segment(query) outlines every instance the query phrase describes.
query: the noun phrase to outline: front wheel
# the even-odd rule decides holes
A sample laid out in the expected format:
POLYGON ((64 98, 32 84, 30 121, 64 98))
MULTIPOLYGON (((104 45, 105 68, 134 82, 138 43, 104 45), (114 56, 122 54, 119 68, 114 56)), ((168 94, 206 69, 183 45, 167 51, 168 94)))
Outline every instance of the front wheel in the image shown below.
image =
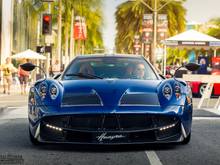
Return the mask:
POLYGON ((184 144, 184 145, 189 143, 191 139, 191 131, 188 136, 180 143, 183 144, 184 144))
POLYGON ((35 145, 40 145, 41 143, 35 138, 34 137, 31 133, 30 128, 29 130, 29 138, 32 144, 35 145))

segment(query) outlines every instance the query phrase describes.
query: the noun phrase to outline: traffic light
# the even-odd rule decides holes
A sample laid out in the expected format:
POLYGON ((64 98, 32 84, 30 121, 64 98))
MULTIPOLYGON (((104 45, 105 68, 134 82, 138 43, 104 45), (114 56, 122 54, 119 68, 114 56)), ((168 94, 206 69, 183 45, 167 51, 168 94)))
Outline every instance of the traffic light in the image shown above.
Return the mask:
POLYGON ((52 33, 52 15, 50 14, 43 14, 42 27, 42 33, 43 35, 47 34, 51 35, 52 33))

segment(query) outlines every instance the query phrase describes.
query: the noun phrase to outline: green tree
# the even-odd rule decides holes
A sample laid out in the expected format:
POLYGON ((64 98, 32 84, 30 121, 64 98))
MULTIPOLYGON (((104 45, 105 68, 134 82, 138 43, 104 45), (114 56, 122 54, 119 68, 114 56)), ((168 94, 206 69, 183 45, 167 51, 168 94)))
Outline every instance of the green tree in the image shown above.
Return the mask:
POLYGON ((13 42, 14 42, 13 47, 14 51, 19 52, 24 50, 28 48, 35 50, 37 45, 37 37, 38 27, 39 21, 41 17, 41 13, 47 9, 47 5, 42 3, 40 0, 32 1, 34 0, 24 0, 20 2, 22 3, 16 3, 16 0, 14 3, 14 30, 13 28, 14 33, 14 37, 13 42))
MULTIPOLYGON (((85 17, 86 21, 87 29, 87 38, 84 43, 85 47, 85 53, 92 53, 95 46, 96 47, 103 47, 103 42, 101 30, 103 23, 103 14, 101 9, 102 5, 102 0, 62 0, 62 49, 67 55, 70 46, 69 41, 70 41, 71 11, 74 10, 74 16, 81 16, 85 17)), ((20 24, 24 25, 19 32, 22 32, 21 36, 27 37, 24 39, 26 43, 25 48, 30 48, 35 50, 37 45, 37 40, 38 26, 41 21, 41 14, 48 12, 48 3, 44 3, 40 0, 23 0, 21 4, 14 3, 16 8, 21 7, 23 14, 22 18, 26 18, 21 20, 25 22, 19 22, 19 20, 15 20, 15 24, 20 24)), ((51 5, 52 18, 53 30, 53 35, 57 33, 56 29, 57 25, 58 12, 59 8, 58 5, 58 1, 54 1, 51 5)), ((39 39, 41 45, 44 45, 44 36, 40 35, 39 39)), ((57 41, 56 40, 53 47, 55 51, 57 45, 57 41)), ((17 25, 14 32, 18 37, 16 29, 20 25, 17 25)), ((15 15, 21 11, 19 10, 13 15, 15 15)), ((19 47, 19 50, 15 49, 17 51, 21 51, 19 47)), ((17 38, 16 42, 20 41, 17 38)), ((52 54, 54 55, 56 51, 52 54)), ((17 45, 19 46, 19 42, 17 45)))
MULTIPOLYGON (((213 18, 208 21, 206 26, 208 26, 208 30, 207 28, 204 32, 211 36, 212 36, 216 38, 220 39, 220 17, 215 17, 217 18, 213 18)), ((217 54, 220 54, 220 49, 217 49, 217 54)), ((213 54, 213 50, 209 53, 212 54, 213 54)))
POLYGON ((209 27, 205 33, 207 33, 207 34, 219 39, 220 39, 220 17, 216 18, 212 18, 214 19, 209 20, 207 24, 209 25, 209 27))
MULTIPOLYGON (((116 18, 116 27, 117 31, 115 43, 116 49, 117 52, 122 53, 132 53, 133 47, 133 43, 134 35, 137 34, 141 35, 142 22, 143 16, 146 13, 152 13, 152 11, 150 10, 143 4, 143 0, 137 0, 135 1, 127 1, 118 6, 115 14, 116 18)), ((178 2, 172 1, 174 2, 171 2, 159 11, 159 14, 167 14, 168 18, 168 36, 172 36, 176 34, 185 30, 185 17, 186 11, 184 7, 183 6, 182 2, 178 2)), ((154 0, 144 0, 144 2, 153 7, 154 0)), ((161 6, 167 2, 165 1, 158 1, 158 6, 161 6)))
MULTIPOLYGON (((103 41, 101 33, 101 27, 103 24, 103 14, 101 8, 102 4, 102 0, 63 0, 63 4, 62 25, 62 43, 65 43, 65 47, 63 44, 62 48, 66 53, 64 54, 68 54, 69 41, 71 36, 70 37, 71 19, 71 13, 72 9, 74 12, 74 16, 80 16, 85 17, 86 21, 87 31, 87 37, 86 41, 83 42, 77 41, 76 48, 78 48, 78 44, 84 45, 85 47, 85 53, 91 53, 93 52, 93 48, 97 46, 102 47, 103 45, 103 41)), ((57 12, 57 6, 55 3, 54 10, 54 16, 57 12)))

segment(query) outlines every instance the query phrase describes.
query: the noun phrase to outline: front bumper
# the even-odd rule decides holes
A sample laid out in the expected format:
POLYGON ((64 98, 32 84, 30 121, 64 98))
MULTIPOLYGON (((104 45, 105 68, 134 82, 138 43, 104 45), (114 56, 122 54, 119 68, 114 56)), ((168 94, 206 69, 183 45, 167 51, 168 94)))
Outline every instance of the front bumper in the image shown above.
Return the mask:
POLYGON ((59 143, 96 144, 125 144, 160 143, 181 142, 191 132, 192 112, 192 106, 187 105, 185 106, 172 106, 164 108, 160 107, 120 107, 117 109, 112 108, 100 109, 96 107, 81 107, 75 108, 57 109, 53 107, 37 107, 33 109, 29 108, 29 124, 31 133, 38 141, 45 142, 59 143), (115 111, 110 111, 112 109, 115 111))
POLYGON ((152 143, 160 143, 181 142, 186 134, 183 126, 182 125, 181 120, 178 116, 162 115, 138 114, 111 114, 103 115, 97 114, 87 115, 71 115, 51 116, 47 116, 42 118, 34 135, 39 141, 44 142, 60 143, 89 144, 129 144, 152 143))

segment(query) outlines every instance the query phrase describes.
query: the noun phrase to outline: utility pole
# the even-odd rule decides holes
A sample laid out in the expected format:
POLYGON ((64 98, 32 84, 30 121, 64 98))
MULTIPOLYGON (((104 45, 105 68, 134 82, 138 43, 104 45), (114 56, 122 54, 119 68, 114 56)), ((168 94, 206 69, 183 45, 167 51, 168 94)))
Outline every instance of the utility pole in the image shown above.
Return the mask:
POLYGON ((70 60, 72 60, 75 55, 75 51, 74 46, 75 48, 74 34, 74 29, 73 31, 74 27, 74 8, 72 8, 71 15, 71 22, 70 37, 70 60))
MULTIPOLYGON (((57 58, 59 61, 60 66, 62 64, 61 51, 61 39, 62 35, 61 37, 62 33, 61 35, 62 27, 62 0, 59 0, 59 4, 58 19, 58 39, 57 54, 57 58)), ((61 66, 60 67, 61 69, 61 66)))
POLYGON ((154 67, 156 63, 156 54, 157 38, 157 11, 158 13, 157 8, 157 0, 154 0, 154 4, 153 15, 154 22, 153 20, 153 30, 154 28, 153 33, 153 40, 151 52, 150 56, 150 60, 154 67))
MULTIPOLYGON (((149 57, 150 57, 150 61, 155 67, 156 61, 156 54, 157 38, 157 18, 158 12, 170 3, 175 1, 176 2, 182 2, 182 0, 170 0, 164 1, 166 2, 162 5, 158 5, 158 1, 159 1, 161 0, 157 0, 151 1, 152 3, 153 8, 147 3, 143 0, 141 1, 140 1, 143 5, 147 7, 151 12, 153 12, 153 40, 151 51, 151 53, 149 57), (154 1, 154 5, 153 3, 154 1)), ((137 0, 130 0, 128 1, 134 2, 137 0)))

